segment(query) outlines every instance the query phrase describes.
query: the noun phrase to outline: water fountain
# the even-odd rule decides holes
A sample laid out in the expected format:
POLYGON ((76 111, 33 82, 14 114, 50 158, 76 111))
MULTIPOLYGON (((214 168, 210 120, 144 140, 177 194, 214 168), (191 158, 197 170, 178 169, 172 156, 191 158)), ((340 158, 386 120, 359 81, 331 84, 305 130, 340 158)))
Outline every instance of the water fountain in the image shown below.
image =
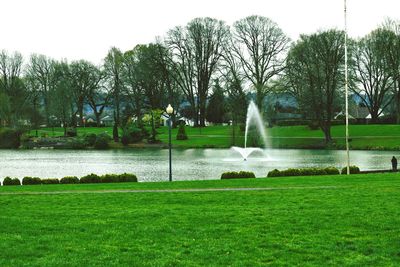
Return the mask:
POLYGON ((235 147, 237 146, 232 147, 232 149, 238 152, 242 156, 243 160, 247 161, 247 159, 253 152, 258 151, 264 151, 260 148, 256 147, 247 147, 247 144, 248 134, 250 126, 254 124, 257 128, 260 134, 260 136, 264 145, 266 144, 266 136, 265 127, 260 113, 257 107, 253 101, 250 101, 247 111, 246 121, 245 136, 245 140, 244 147, 235 147))

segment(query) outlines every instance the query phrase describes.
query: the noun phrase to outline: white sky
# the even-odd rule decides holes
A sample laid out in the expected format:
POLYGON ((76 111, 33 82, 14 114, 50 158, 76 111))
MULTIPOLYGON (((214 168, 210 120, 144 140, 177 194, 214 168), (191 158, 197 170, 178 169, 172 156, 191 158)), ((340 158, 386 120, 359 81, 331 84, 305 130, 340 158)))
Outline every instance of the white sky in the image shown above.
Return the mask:
MULTIPOLYGON (((4 49, 10 52, 19 51, 27 58, 32 53, 44 54, 57 59, 65 58, 69 60, 85 59, 99 65, 110 47, 115 46, 125 51, 132 48, 137 44, 144 44, 154 41, 156 36, 163 36, 170 29, 179 25, 184 25, 194 18, 207 16, 223 20, 230 26, 235 21, 250 15, 258 15, 265 16, 275 21, 292 40, 296 40, 301 33, 312 33, 320 29, 327 29, 332 27, 344 28, 343 0, 185 0, 5 0, 0 0, 0 50, 4 49)), ((371 31, 387 17, 400 20, 400 0, 348 0, 348 27, 349 35, 353 37, 360 37, 371 31)))

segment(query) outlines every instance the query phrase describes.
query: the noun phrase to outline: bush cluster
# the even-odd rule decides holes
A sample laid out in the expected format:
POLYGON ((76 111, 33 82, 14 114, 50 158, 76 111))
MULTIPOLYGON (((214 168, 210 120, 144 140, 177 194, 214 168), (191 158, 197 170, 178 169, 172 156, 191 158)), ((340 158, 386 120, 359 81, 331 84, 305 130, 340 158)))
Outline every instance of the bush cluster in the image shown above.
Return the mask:
POLYGON ((221 175, 221 179, 228 179, 245 178, 255 178, 255 174, 252 172, 244 171, 241 171, 237 172, 225 172, 221 175))
POLYGON ((24 177, 22 180, 22 185, 37 185, 41 184, 41 179, 37 177, 24 177))
POLYGON ((130 124, 123 128, 123 134, 121 138, 121 143, 124 145, 128 145, 128 144, 141 142, 148 134, 145 128, 141 128, 137 127, 134 125, 130 124))
POLYGON ((17 178, 13 178, 8 177, 4 178, 3 182, 3 186, 14 185, 21 185, 21 183, 19 179, 17 178))
POLYGON ((80 183, 100 183, 100 176, 97 175, 92 173, 93 174, 89 174, 80 178, 80 183))
POLYGON ((84 137, 84 142, 89 146, 94 146, 94 145, 96 141, 96 136, 97 138, 96 134, 92 133, 88 134, 87 133, 84 137))
MULTIPOLYGON (((90 183, 110 183, 133 182, 137 182, 137 176, 133 174, 125 173, 121 174, 107 174, 100 176, 95 174, 91 174, 84 176, 80 179, 74 176, 70 176, 64 177, 60 179, 53 178, 49 179, 42 179, 35 177, 24 177, 22 181, 22 185, 55 184, 67 184, 90 183)), ((21 185, 21 181, 17 178, 13 178, 7 177, 3 179, 3 185, 21 185)))
POLYGON ((41 179, 41 184, 58 184, 60 183, 59 179, 55 178, 50 178, 48 179, 41 179))
POLYGON ((103 133, 98 135, 97 134, 96 139, 94 144, 94 148, 99 149, 108 149, 109 145, 110 144, 108 144, 111 139, 111 137, 105 133, 103 133))
POLYGON ((11 149, 17 148, 20 146, 21 142, 21 132, 17 130, 8 128, 0 128, 0 148, 13 148, 11 149))
POLYGON ((123 174, 108 174, 101 176, 100 177, 100 182, 103 183, 109 183, 128 182, 137 182, 137 178, 136 175, 132 174, 125 173, 123 174))
MULTIPOLYGON (((354 165, 350 166, 349 167, 350 174, 356 174, 360 173, 360 171, 359 167, 358 167, 354 165)), ((343 169, 342 167, 341 174, 347 174, 347 167, 344 167, 343 169)))
POLYGON ((77 184, 79 183, 79 179, 75 176, 69 176, 61 178, 60 183, 61 184, 77 184))
POLYGON ((269 172, 267 176, 270 177, 294 176, 302 176, 323 175, 336 175, 340 174, 339 170, 337 168, 333 167, 329 167, 325 168, 302 168, 300 169, 296 168, 292 168, 280 171, 281 170, 275 169, 269 172))
POLYGON ((67 127, 66 133, 67 137, 76 137, 77 135, 77 131, 76 127, 69 127, 68 129, 67 127))
POLYGON ((121 174, 107 174, 100 176, 93 173, 82 177, 81 176, 80 183, 108 183, 129 182, 137 182, 137 179, 136 175, 132 174, 125 173, 121 174))

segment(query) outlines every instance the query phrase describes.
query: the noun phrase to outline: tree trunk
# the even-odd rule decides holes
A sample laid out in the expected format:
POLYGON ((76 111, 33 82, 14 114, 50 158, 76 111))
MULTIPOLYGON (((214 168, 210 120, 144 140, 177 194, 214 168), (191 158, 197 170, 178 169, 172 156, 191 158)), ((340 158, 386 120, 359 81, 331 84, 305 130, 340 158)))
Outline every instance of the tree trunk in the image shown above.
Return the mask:
POLYGON ((95 111, 94 113, 96 118, 96 123, 97 127, 100 127, 101 126, 100 113, 95 111))
POLYGON ((118 129, 117 118, 114 110, 114 118, 113 133, 113 138, 116 143, 117 141, 118 143, 119 139, 118 129))
POLYGON ((200 109, 200 127, 204 127, 206 126, 205 123, 205 119, 206 109, 205 100, 201 102, 200 109))
POLYGON ((394 88, 395 86, 395 95, 396 113, 396 123, 399 124, 400 124, 400 81, 395 81, 394 88))
POLYGON ((325 143, 330 143, 332 141, 331 130, 330 132, 331 128, 330 122, 325 122, 321 123, 321 128, 324 134, 325 138, 325 143))
POLYGON ((261 114, 265 113, 264 112, 263 106, 264 96, 263 85, 261 84, 256 84, 256 104, 261 114))

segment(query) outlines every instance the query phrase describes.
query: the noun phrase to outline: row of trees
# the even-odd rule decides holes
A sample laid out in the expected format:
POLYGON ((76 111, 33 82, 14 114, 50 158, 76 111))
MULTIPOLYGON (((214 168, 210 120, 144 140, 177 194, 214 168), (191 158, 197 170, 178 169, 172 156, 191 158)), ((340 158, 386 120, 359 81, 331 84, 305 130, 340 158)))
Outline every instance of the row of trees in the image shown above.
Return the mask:
MULTIPOLYGON (((25 66, 19 52, 9 56, 5 51, 0 53, 0 119, 2 124, 15 125, 22 119, 27 119, 36 127, 44 121, 49 126, 54 119, 66 126, 82 123, 85 106, 90 106, 98 124, 105 109, 111 108, 114 118, 114 138, 118 138, 118 127, 123 125, 132 116, 136 117, 139 124, 143 115, 165 107, 169 102, 175 107, 175 111, 192 118, 195 126, 205 126, 206 119, 217 122, 222 120, 218 114, 223 113, 235 123, 244 121, 246 106, 246 93, 252 92, 260 110, 264 110, 265 96, 274 91, 290 92, 297 100, 301 112, 318 122, 325 135, 327 141, 331 141, 330 128, 332 117, 343 107, 344 49, 344 31, 328 30, 309 35, 303 35, 294 44, 272 20, 259 16, 251 16, 235 22, 231 28, 222 21, 210 18, 196 18, 183 27, 176 27, 170 30, 163 39, 154 44, 140 45, 131 50, 123 52, 116 48, 110 48, 102 66, 96 66, 84 60, 71 62, 54 60, 42 55, 32 55, 25 66)), ((384 25, 363 38, 349 41, 350 89, 359 96, 370 111, 372 119, 376 120, 384 108, 393 102, 396 107, 398 120, 400 120, 400 39, 399 22, 387 21, 384 25)))
MULTIPOLYGON (((324 133, 327 142, 331 141, 330 129, 333 116, 343 110, 344 96, 344 78, 345 64, 344 33, 336 30, 330 30, 310 35, 303 35, 289 50, 286 62, 286 67, 281 82, 298 101, 301 110, 318 123, 324 133)), ((391 103, 395 108, 396 121, 400 122, 400 93, 399 89, 400 59, 400 24, 394 21, 388 20, 383 25, 366 36, 358 40, 349 40, 349 59, 348 63, 349 73, 349 88, 362 102, 367 108, 374 123, 382 113, 391 103)))

